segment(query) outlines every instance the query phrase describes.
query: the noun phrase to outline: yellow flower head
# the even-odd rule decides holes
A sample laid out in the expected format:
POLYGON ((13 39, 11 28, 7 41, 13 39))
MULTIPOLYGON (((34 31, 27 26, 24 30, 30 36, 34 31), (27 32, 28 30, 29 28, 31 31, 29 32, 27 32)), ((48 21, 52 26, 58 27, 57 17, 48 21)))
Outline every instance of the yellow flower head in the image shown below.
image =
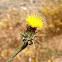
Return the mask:
POLYGON ((37 15, 31 14, 31 17, 29 14, 26 20, 29 26, 30 25, 32 27, 42 27, 43 26, 43 22, 41 17, 37 15))

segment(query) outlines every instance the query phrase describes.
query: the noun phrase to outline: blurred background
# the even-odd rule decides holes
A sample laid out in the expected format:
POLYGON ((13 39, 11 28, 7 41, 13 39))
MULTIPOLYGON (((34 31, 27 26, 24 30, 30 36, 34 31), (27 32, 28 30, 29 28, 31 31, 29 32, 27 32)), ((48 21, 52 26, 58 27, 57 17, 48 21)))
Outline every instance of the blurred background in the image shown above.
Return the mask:
POLYGON ((20 48, 23 44, 23 42, 21 38, 21 34, 26 30, 26 19, 27 15, 33 13, 40 14, 40 15, 43 19, 43 21, 45 21, 44 25, 42 29, 37 29, 37 33, 38 31, 37 35, 43 35, 45 36, 41 37, 37 37, 37 41, 38 39, 41 43, 42 41, 42 46, 40 43, 36 42, 35 43, 35 49, 33 45, 30 45, 25 49, 21 52, 14 58, 9 62, 62 62, 62 0, 0 0, 0 62, 5 62, 20 48), (43 34, 47 34, 45 35, 43 34))

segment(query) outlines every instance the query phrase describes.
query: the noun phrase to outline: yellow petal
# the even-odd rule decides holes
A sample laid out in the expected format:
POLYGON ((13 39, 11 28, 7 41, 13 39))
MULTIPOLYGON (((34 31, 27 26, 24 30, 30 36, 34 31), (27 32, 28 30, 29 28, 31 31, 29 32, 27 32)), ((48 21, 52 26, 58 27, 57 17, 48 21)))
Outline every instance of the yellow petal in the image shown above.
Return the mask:
POLYGON ((31 14, 31 17, 29 14, 28 17, 27 16, 26 20, 29 26, 30 25, 32 27, 42 27, 43 26, 43 22, 41 17, 37 15, 31 14))

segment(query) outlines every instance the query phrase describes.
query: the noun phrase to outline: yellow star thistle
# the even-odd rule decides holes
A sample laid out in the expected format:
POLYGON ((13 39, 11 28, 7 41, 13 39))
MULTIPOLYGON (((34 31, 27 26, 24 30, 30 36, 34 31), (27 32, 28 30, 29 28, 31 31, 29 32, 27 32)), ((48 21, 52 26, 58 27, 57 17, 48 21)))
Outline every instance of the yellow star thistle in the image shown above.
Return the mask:
POLYGON ((43 26, 43 22, 41 17, 37 15, 31 14, 31 17, 29 14, 26 20, 29 26, 30 25, 32 27, 42 27, 43 26))

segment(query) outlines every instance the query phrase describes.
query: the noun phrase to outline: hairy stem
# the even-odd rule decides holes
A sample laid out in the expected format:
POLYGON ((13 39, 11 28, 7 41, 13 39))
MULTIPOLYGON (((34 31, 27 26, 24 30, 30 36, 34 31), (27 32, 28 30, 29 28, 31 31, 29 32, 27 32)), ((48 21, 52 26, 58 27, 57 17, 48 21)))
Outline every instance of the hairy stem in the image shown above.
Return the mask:
POLYGON ((28 42, 22 46, 11 58, 7 61, 5 62, 9 62, 11 60, 20 52, 25 48, 28 46, 28 42))

